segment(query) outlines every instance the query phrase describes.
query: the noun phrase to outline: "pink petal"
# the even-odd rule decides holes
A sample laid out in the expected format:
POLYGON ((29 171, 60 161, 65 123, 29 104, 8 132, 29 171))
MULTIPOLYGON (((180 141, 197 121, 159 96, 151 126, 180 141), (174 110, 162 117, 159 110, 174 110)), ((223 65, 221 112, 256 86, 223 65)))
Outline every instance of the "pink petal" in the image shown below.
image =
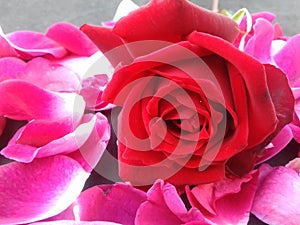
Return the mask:
POLYGON ((5 156, 6 158, 20 162, 28 163, 33 161, 37 154, 39 149, 36 147, 28 145, 20 144, 13 144, 15 145, 10 145, 1 150, 1 155, 5 156))
POLYGON ((62 220, 57 220, 59 221, 43 222, 31 223, 31 225, 63 225, 120 225, 122 224, 112 222, 102 221, 94 221, 90 222, 80 221, 62 220))
MULTIPOLYGON (((1 154, 7 158, 12 159, 19 162, 30 162, 34 159, 41 149, 40 146, 46 145, 50 142, 63 136, 72 131, 74 126, 72 119, 64 119, 59 121, 37 120, 33 120, 31 121, 23 127, 19 129, 9 142, 8 146, 1 150, 1 154)), ((49 155, 56 155, 55 149, 53 149, 49 155)), ((62 144, 61 146, 66 146, 62 144)))
POLYGON ((20 134, 18 134, 18 136, 15 142, 18 144, 25 144, 34 146, 39 147, 45 145, 54 140, 60 138, 69 133, 73 131, 74 126, 73 122, 71 118, 65 118, 67 119, 55 120, 57 121, 41 120, 33 120, 28 123, 24 128, 20 134))
POLYGON ((281 167, 272 168, 267 165, 263 165, 259 168, 260 172, 260 182, 256 193, 251 212, 258 218, 264 222, 268 224, 272 224, 276 225, 283 224, 295 225, 299 224, 300 218, 300 209, 299 205, 300 201, 300 178, 298 173, 294 170, 290 168, 279 166, 281 167))
POLYGON ((274 156, 287 146, 289 142, 293 139, 293 134, 290 125, 286 125, 279 133, 271 142, 265 149, 263 152, 258 158, 256 163, 258 164, 263 162, 269 159, 274 156))
MULTIPOLYGON (((253 26, 256 22, 256 20, 261 19, 263 19, 272 23, 276 16, 275 14, 268 12, 260 12, 252 14, 251 13, 252 21, 252 29, 253 27, 253 26)), ((240 43, 242 36, 244 36, 244 32, 245 32, 246 32, 247 28, 247 18, 245 15, 239 26, 240 30, 243 31, 242 33, 241 31, 239 35, 236 39, 234 43, 234 45, 238 47, 240 43)), ((252 30, 248 36, 246 38, 246 44, 250 37, 251 39, 251 35, 253 32, 253 28, 252 30)))
POLYGON ((85 78, 82 82, 82 89, 80 90, 80 94, 84 99, 87 105, 86 107, 90 109, 94 109, 98 106, 103 105, 107 105, 108 103, 103 102, 102 97, 102 95, 104 88, 108 81, 108 76, 104 74, 99 74, 101 75, 96 75, 92 77, 85 78))
MULTIPOLYGON (((105 116, 100 113, 96 113, 93 117, 95 121, 95 126, 94 124, 93 129, 88 138, 84 144, 79 146, 79 149, 82 156, 87 164, 92 168, 94 168, 98 163, 103 153, 106 148, 110 138, 110 126, 105 116)), ((78 140, 77 143, 79 142, 78 140)))
POLYGON ((26 64, 23 60, 13 57, 3 57, 5 58, 0 58, 0 81, 1 81, 18 77, 19 74, 24 74, 25 70, 26 64))
POLYGON ((242 178, 238 178, 232 179, 226 178, 215 183, 199 185, 195 187, 191 190, 187 190, 188 199, 190 200, 191 205, 198 208, 203 214, 207 218, 219 225, 232 224, 247 224, 249 218, 249 214, 254 196, 257 184, 258 178, 258 171, 254 171, 250 174, 249 174, 242 178))
POLYGON ((99 50, 97 48, 93 43, 83 32, 79 30, 79 28, 69 23, 65 22, 59 22, 49 27, 45 35, 58 43, 71 52, 80 56, 89 56, 93 54, 99 50))
POLYGON ((43 58, 34 58, 27 63, 24 73, 20 73, 18 77, 23 80, 27 81, 38 86, 52 91, 63 92, 75 92, 79 89, 80 85, 79 79, 75 73, 71 70, 63 66, 54 63, 47 59, 43 58))
POLYGON ((36 32, 28 31, 18 31, 6 35, 6 38, 4 35, 4 37, 9 43, 12 47, 16 49, 23 59, 30 59, 34 57, 41 56, 48 54, 49 54, 57 58, 61 58, 67 54, 67 51, 61 46, 53 40, 45 36, 44 34, 36 32))
POLYGON ((202 215, 197 209, 193 208, 188 212, 184 204, 180 198, 174 186, 170 184, 164 184, 163 180, 158 180, 147 193, 147 201, 142 204, 139 209, 135 221, 136 225, 152 225, 158 224, 162 225, 179 224, 191 223, 196 221, 200 224, 210 224, 202 215))
POLYGON ((18 56, 18 55, 14 48, 10 46, 10 45, 7 41, 6 39, 1 36, 0 37, 0 50, 1 48, 0 54, 0 58, 5 57, 14 56, 18 56))
POLYGON ((279 67, 281 69, 287 74, 289 80, 292 87, 296 87, 300 85, 300 66, 299 62, 300 58, 300 50, 299 52, 300 44, 300 34, 289 39, 286 44, 282 49, 282 50, 277 53, 274 57, 274 59, 276 63, 279 67))
POLYGON ((254 25, 253 28, 254 33, 253 35, 248 41, 245 48, 245 52, 253 56, 258 59, 261 63, 270 63, 271 61, 271 46, 273 38, 274 32, 274 30, 272 24, 268 21, 264 19, 258 19, 254 25))
POLYGON ((57 156, 36 160, 29 164, 19 163, 15 162, 0 166, 0 224, 16 224, 32 222, 50 217, 59 213, 69 206, 76 198, 82 189, 86 180, 89 176, 76 161, 68 157, 59 155, 61 156, 57 156))
POLYGON ((4 148, 0 153, 6 157, 20 162, 30 162, 35 158, 41 158, 51 156, 58 154, 67 154, 80 149, 84 158, 93 169, 96 166, 106 147, 110 137, 110 128, 107 119, 102 114, 98 113, 96 115, 86 114, 83 118, 82 124, 81 124, 73 131, 74 124, 66 119, 62 121, 43 121, 35 120, 31 121, 17 132, 11 140, 7 147, 4 148))
POLYGON ((76 218, 85 221, 110 221, 129 225, 134 224, 134 220, 136 215, 136 212, 141 203, 146 200, 146 193, 137 189, 136 189, 129 185, 122 183, 116 183, 113 185, 105 185, 95 186, 84 191, 70 207, 62 213, 52 218, 51 217, 51 221, 60 220, 73 220, 76 218), (75 215, 74 211, 78 211, 75 215))
POLYGON ((47 91, 27 82, 18 80, 8 80, 0 83, 0 96, 6 96, 0 99, 0 115, 4 115, 9 118, 17 120, 24 120, 41 119, 56 120, 62 118, 73 118, 75 124, 82 116, 85 105, 83 99, 79 95, 72 93, 58 93, 47 91))

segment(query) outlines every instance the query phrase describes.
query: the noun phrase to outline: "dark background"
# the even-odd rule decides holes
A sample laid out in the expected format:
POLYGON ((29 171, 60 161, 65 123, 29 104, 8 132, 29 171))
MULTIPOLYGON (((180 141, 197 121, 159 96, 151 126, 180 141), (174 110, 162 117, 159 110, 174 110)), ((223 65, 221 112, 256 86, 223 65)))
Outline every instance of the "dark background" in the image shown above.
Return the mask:
MULTIPOLYGON (((85 23, 96 24, 100 25, 101 21, 107 21, 111 20, 118 5, 121 0, 8 0, 0 0, 0 25, 6 34, 7 33, 17 30, 31 30, 43 32, 52 24, 61 21, 67 21, 79 26, 85 23)), ((224 8, 230 10, 235 11, 241 8, 246 7, 251 13, 263 11, 270 11, 276 14, 277 16, 276 22, 280 23, 285 34, 289 36, 300 33, 300 15, 299 11, 300 7, 300 1, 298 0, 240 0, 220 0, 220 9, 224 8)), ((194 3, 206 8, 211 8, 211 0, 193 0, 194 3)), ((252 217, 248 225, 256 225, 263 224, 252 217)), ((134 0, 138 5, 142 5, 148 2, 147 0, 134 0)), ((91 184, 95 184, 98 180, 90 180, 91 184)), ((91 179, 96 179, 96 177, 92 175, 91 179)))

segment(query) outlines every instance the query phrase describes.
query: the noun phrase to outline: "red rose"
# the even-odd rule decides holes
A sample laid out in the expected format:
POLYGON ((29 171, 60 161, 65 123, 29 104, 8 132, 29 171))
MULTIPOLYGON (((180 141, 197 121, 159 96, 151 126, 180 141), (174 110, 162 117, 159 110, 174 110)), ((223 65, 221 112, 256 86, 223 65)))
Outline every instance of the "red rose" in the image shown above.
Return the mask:
POLYGON ((103 95, 104 100, 122 106, 118 121, 118 139, 120 176, 124 180, 136 185, 145 185, 153 183, 157 178, 162 178, 176 185, 191 185, 212 182, 223 178, 228 174, 242 176, 253 168, 257 156, 284 125, 292 121, 294 99, 285 76, 281 71, 270 65, 263 65, 252 57, 240 51, 230 43, 236 35, 235 24, 230 19, 197 7, 184 0, 172 0, 160 1, 156 0, 121 19, 112 30, 105 28, 86 25, 82 28, 95 42, 102 51, 108 51, 107 56, 117 68, 103 95), (112 47, 121 46, 124 42, 128 44, 111 51, 112 47))

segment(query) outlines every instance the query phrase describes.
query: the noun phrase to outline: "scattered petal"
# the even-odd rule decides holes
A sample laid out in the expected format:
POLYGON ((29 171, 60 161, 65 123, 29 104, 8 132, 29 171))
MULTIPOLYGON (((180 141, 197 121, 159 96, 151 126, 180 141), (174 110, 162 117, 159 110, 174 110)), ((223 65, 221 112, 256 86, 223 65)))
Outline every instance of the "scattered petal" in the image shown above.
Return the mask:
POLYGON ((295 225, 299 224, 300 218, 300 210, 299 206, 300 202, 300 180, 299 173, 293 169, 281 166, 279 167, 273 168, 266 164, 263 164, 259 169, 260 173, 259 184, 254 200, 253 205, 251 212, 258 218, 267 224, 278 225, 284 224, 295 225))
POLYGON ((77 76, 72 70, 61 65, 56 65, 53 61, 43 58, 38 57, 29 61, 26 66, 24 73, 19 73, 17 78, 27 81, 40 87, 49 90, 59 92, 76 92, 80 87, 80 82, 77 76))
POLYGON ((142 204, 139 209, 135 221, 135 225, 154 225, 158 224, 163 225, 178 224, 203 224, 201 225, 210 224, 214 224, 209 221, 205 219, 201 213, 195 208, 191 208, 188 212, 184 204, 180 198, 174 186, 168 183, 164 184, 163 180, 158 180, 147 193, 147 201, 142 204))
POLYGON ((77 197, 80 193, 86 180, 89 176, 76 161, 66 156, 60 155, 42 159, 38 159, 29 164, 14 162, 0 166, 0 224, 13 224, 28 223, 47 218, 55 215, 66 209, 77 197))
POLYGON ((217 182, 208 184, 201 184, 195 187, 191 191, 187 188, 187 194, 190 201, 191 205, 199 209, 207 219, 209 219, 215 223, 219 225, 234 224, 247 224, 249 219, 250 213, 249 213, 251 208, 258 180, 258 171, 253 171, 252 173, 247 175, 242 178, 236 178, 234 179, 226 178, 217 182))
POLYGON ((71 52, 77 55, 82 56, 89 56, 93 54, 98 51, 97 47, 94 44, 83 32, 79 30, 79 28, 72 24, 65 22, 61 22, 54 24, 50 27, 48 29, 45 35, 58 43, 71 52))
POLYGON ((2 36, 12 47, 16 49, 23 59, 30 59, 34 57, 41 56, 48 54, 49 54, 57 58, 59 58, 64 57, 67 53, 67 52, 64 48, 54 41, 43 34, 41 33, 29 31, 18 31, 2 36))
POLYGON ((9 118, 17 120, 28 120, 37 119, 56 120, 62 118, 73 118, 75 125, 81 118, 84 110, 85 104, 81 96, 74 93, 58 93, 47 91, 27 82, 18 80, 8 80, 0 83, 0 96, 6 96, 5 98, 1 98, 0 103, 0 115, 4 115, 9 118), (20 94, 20 90, 22 90, 22 94, 20 94))
POLYGON ((119 223, 110 222, 104 221, 94 221, 90 222, 82 221, 78 221, 64 220, 57 220, 59 221, 43 222, 31 223, 31 225, 122 225, 119 223))
POLYGON ((122 183, 116 183, 113 185, 105 185, 95 186, 84 191, 72 205, 66 210, 60 214, 50 219, 51 221, 60 220, 75 220, 75 216, 76 217, 83 221, 109 221, 123 224, 124 225, 130 225, 134 224, 134 220, 136 215, 136 212, 142 202, 146 201, 146 193, 135 188, 129 185, 122 183), (78 207, 78 215, 74 216, 74 207, 78 207))

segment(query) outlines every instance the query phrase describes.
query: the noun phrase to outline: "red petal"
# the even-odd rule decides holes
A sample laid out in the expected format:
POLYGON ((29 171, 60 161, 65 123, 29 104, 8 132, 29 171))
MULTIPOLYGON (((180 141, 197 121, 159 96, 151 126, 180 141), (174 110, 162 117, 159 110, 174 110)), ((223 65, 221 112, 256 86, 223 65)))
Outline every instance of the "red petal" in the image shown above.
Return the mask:
POLYGON ((182 37, 189 35, 191 32, 196 31, 203 32, 218 36, 230 41, 233 41, 238 32, 237 25, 234 21, 229 18, 200 7, 184 0, 166 0, 162 1, 158 0, 152 0, 149 4, 134 11, 127 16, 122 18, 118 21, 112 30, 127 42, 143 40, 162 40, 172 42, 178 42, 184 39, 182 37))

